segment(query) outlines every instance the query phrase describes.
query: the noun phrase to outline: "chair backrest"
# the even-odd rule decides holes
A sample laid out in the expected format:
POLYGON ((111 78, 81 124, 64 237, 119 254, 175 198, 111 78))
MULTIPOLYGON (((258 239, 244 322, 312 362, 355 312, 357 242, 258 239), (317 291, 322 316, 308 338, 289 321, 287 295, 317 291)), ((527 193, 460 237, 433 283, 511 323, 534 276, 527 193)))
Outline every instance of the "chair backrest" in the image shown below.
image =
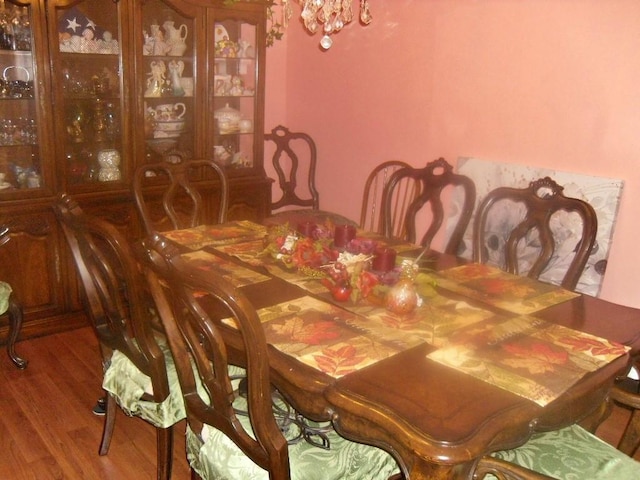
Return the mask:
POLYGON ((575 288, 585 266, 596 238, 597 230, 597 217, 593 207, 581 199, 566 197, 563 193, 564 189, 548 176, 531 182, 527 188, 520 189, 508 187, 499 187, 488 194, 479 206, 474 223, 474 261, 488 263, 491 253, 495 253, 499 266, 509 272, 518 274, 526 269, 529 277, 538 279, 550 263, 555 253, 562 234, 570 242, 563 242, 567 247, 559 255, 570 261, 561 263, 566 270, 562 278, 561 286, 571 290, 575 288), (555 214, 562 211, 572 213, 570 217, 555 214))
POLYGON ((213 223, 211 210, 215 209, 216 205, 203 205, 202 196, 198 189, 213 189, 217 203, 217 223, 224 223, 227 215, 229 190, 227 177, 223 169, 212 160, 204 159, 185 160, 181 155, 174 155, 175 162, 166 161, 142 165, 135 170, 133 187, 136 205, 147 234, 159 231, 196 227, 205 221, 213 223), (161 202, 152 200, 161 194, 161 202), (198 181, 197 185, 192 182, 198 181))
MULTIPOLYGON (((364 187, 360 220, 360 228, 372 232, 383 234, 384 230, 382 199, 384 188, 391 177, 398 169, 411 166, 405 162, 397 160, 383 162, 373 169, 367 179, 364 187)), ((410 178, 406 178, 400 181, 403 185, 398 185, 394 190, 394 195, 391 200, 392 226, 393 237, 402 237, 404 233, 404 222, 406 209, 411 202, 419 192, 419 183, 410 178)))
POLYGON ((128 357, 139 370, 151 378, 154 400, 161 403, 169 394, 164 357, 154 338, 151 317, 153 309, 153 300, 145 289, 146 284, 130 246, 115 227, 104 220, 85 214, 75 200, 63 193, 54 205, 54 210, 67 240, 83 289, 82 298, 86 313, 98 338, 105 369, 113 351, 118 350, 128 357))
POLYGON ((271 478, 289 478, 288 445, 275 420, 272 409, 269 364, 265 334, 255 310, 244 295, 221 277, 213 273, 189 270, 183 262, 176 248, 156 235, 145 241, 144 261, 149 288, 155 300, 174 359, 185 403, 189 425, 196 434, 201 434, 203 423, 212 426, 224 433, 254 462, 269 472, 271 478), (234 391, 229 375, 227 350, 220 329, 220 318, 230 318, 242 339, 247 365, 247 404, 253 435, 244 429, 233 409, 234 391), (210 398, 204 398, 197 392, 196 374, 210 398))
POLYGON ((467 177, 453 172, 453 167, 442 158, 430 162, 423 168, 405 167, 394 173, 388 183, 383 193, 383 214, 385 221, 384 234, 388 236, 393 234, 392 215, 394 190, 400 185, 403 179, 410 178, 420 183, 420 191, 416 198, 407 206, 405 217, 405 232, 404 239, 412 243, 416 243, 417 235, 418 215, 426 204, 430 204, 430 214, 425 216, 429 226, 419 242, 422 246, 429 247, 433 239, 444 223, 446 192, 449 188, 461 188, 464 193, 464 199, 463 206, 457 217, 456 225, 445 247, 445 252, 455 254, 473 213, 476 193, 474 181, 467 177))
POLYGON ((278 178, 278 185, 282 192, 282 196, 276 201, 271 203, 271 210, 274 211, 286 206, 292 206, 307 207, 314 210, 319 210, 319 194, 315 185, 315 177, 317 157, 317 149, 314 141, 308 134, 301 132, 293 132, 280 124, 269 133, 265 134, 265 141, 275 142, 275 149, 272 159, 273 166, 278 178), (302 182, 306 182, 307 192, 297 185, 302 182))

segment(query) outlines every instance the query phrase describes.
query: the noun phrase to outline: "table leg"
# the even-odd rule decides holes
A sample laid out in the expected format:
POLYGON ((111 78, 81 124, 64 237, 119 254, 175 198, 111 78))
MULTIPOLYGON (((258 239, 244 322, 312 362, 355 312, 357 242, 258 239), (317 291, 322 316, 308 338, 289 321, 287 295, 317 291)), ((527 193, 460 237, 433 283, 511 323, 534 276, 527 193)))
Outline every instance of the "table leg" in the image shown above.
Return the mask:
POLYGON ((15 349, 15 343, 22 325, 23 319, 23 313, 22 306, 11 296, 9 300, 8 313, 9 323, 10 321, 9 330, 9 335, 7 343, 7 352, 12 362, 20 369, 25 369, 28 362, 17 355, 15 349))

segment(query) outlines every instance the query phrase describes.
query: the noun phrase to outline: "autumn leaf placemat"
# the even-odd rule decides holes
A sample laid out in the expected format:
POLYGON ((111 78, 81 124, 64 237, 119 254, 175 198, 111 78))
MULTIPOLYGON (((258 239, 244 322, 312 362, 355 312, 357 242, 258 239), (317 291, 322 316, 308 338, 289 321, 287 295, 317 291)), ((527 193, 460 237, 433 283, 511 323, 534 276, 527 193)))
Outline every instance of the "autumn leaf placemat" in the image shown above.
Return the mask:
POLYGON ((604 366, 625 353, 629 348, 601 338, 529 316, 503 317, 492 317, 456 333, 455 341, 427 355, 432 360, 468 374, 486 382, 545 406, 562 394, 586 374, 604 366))
POLYGON ((163 235, 171 240, 192 250, 198 250, 206 246, 213 245, 218 245, 231 244, 246 240, 248 238, 264 237, 266 234, 266 227, 252 222, 243 220, 214 225, 202 225, 194 228, 164 232, 163 235))
POLYGON ((530 314, 551 306, 571 299, 581 295, 556 286, 525 277, 504 272, 498 268, 478 263, 472 263, 439 272, 438 286, 443 288, 483 302, 513 313, 522 314, 530 314))
MULTIPOLYGON (((263 325, 268 342, 279 350, 296 358, 302 362, 335 378, 340 377, 393 355, 399 351, 368 336, 364 335, 356 329, 350 328, 348 320, 355 315, 342 309, 309 296, 304 296, 297 299, 258 310, 258 314, 263 325)), ((225 320, 226 324, 233 325, 232 320, 225 320)))
POLYGON ((229 244, 212 246, 215 250, 237 258, 242 261, 253 266, 263 266, 265 262, 265 256, 260 254, 264 249, 264 240, 261 238, 229 244))
POLYGON ((270 280, 268 276, 255 272, 252 270, 236 264, 213 254, 202 251, 198 251, 182 254, 182 259, 192 268, 208 272, 213 272, 223 277, 237 288, 247 285, 253 284, 270 280))

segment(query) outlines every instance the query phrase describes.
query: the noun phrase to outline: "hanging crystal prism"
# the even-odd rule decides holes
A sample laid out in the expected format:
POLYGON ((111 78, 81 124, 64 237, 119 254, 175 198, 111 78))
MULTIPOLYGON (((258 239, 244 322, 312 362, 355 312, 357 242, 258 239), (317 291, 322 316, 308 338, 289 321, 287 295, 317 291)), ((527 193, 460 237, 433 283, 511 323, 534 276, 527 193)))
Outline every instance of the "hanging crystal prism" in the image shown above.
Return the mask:
MULTIPOLYGON (((352 0, 298 0, 302 7, 301 17, 305 28, 312 34, 316 34, 321 24, 323 35, 320 42, 320 46, 326 50, 330 48, 333 42, 329 35, 339 32, 344 26, 352 21, 354 16, 353 11, 352 0)), ((360 22, 367 26, 372 20, 369 4, 368 0, 360 0, 360 22)), ((283 8, 290 7, 289 0, 283 0, 283 8)))

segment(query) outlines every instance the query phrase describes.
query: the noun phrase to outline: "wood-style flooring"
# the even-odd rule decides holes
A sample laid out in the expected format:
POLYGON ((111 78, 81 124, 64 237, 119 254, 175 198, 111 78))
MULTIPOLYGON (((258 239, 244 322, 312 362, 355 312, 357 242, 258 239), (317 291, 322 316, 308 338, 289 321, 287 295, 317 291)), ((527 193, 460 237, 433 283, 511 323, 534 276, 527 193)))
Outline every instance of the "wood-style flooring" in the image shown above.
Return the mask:
MULTIPOLYGON (((89 327, 17 343, 18 353, 30 362, 27 369, 22 371, 15 368, 4 351, 0 348, 0 480, 47 480, 54 479, 87 480, 138 480, 155 478, 156 455, 155 430, 144 421, 126 416, 119 410, 109 455, 101 456, 97 454, 102 431, 102 418, 91 413, 96 400, 101 396, 101 369, 96 341, 89 327)), ((184 449, 184 421, 175 426, 173 480, 188 480, 190 476, 184 449)), ((597 432, 600 437, 612 444, 616 443, 629 415, 623 408, 615 407, 613 413, 597 432)))

